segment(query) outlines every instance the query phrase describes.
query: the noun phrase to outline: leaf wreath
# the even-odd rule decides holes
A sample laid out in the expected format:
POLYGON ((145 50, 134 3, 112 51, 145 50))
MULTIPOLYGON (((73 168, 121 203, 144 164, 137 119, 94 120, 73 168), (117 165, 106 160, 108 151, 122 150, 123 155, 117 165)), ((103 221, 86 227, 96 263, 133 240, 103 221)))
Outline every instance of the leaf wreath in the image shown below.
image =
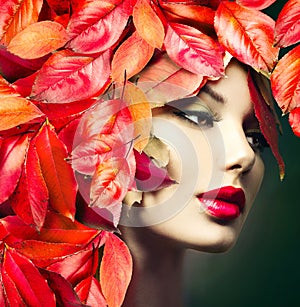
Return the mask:
MULTIPOLYGON (((0 294, 1 306, 20 305, 36 306, 45 304, 49 306, 72 304, 80 306, 121 306, 132 274, 132 262, 129 250, 117 235, 122 201, 128 190, 160 188, 175 183, 164 170, 154 165, 146 153, 151 129, 151 108, 180 97, 182 93, 175 91, 171 93, 163 86, 167 83, 181 86, 187 95, 194 95, 209 78, 217 79, 223 77, 228 56, 233 56, 269 79, 276 102, 284 114, 289 113, 289 122, 296 135, 300 137, 300 101, 299 97, 300 77, 300 21, 299 0, 288 0, 275 22, 262 11, 276 0, 247 1, 193 0, 179 1, 149 0, 1 0, 0 35, 0 179, 0 243, 1 252, 0 277, 1 281, 0 294), (162 185, 144 186, 140 180, 148 175, 149 167, 154 167, 156 177, 162 185), (138 82, 149 85, 141 90, 131 78, 138 75, 138 82), (283 58, 278 58, 279 51, 287 46, 291 49, 283 58), (98 249, 103 250, 101 266, 98 249)), ((276 124, 269 106, 249 78, 249 85, 257 116, 264 134, 279 164, 280 176, 284 177, 284 164, 278 150, 276 124)))

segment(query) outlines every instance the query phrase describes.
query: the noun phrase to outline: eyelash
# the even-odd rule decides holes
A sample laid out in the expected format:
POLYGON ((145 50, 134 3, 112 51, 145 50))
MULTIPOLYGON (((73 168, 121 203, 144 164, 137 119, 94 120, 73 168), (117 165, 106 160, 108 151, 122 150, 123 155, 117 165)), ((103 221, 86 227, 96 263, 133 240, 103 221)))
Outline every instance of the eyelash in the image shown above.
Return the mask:
POLYGON ((179 110, 177 111, 173 111, 174 114, 179 117, 198 127, 209 127, 207 128, 213 127, 214 122, 216 122, 220 120, 217 114, 210 114, 209 112, 199 111, 193 110, 195 111, 186 111, 184 112, 179 110))
POLYGON ((269 145, 264 137, 261 132, 247 132, 246 135, 248 142, 253 149, 254 151, 258 151, 262 152, 264 148, 269 147, 269 145), (252 138, 252 142, 248 139, 251 138, 252 138))
MULTIPOLYGON (((217 114, 213 114, 213 115, 208 112, 200 111, 186 111, 184 112, 179 110, 177 111, 173 111, 174 114, 182 119, 187 121, 193 125, 194 126, 201 127, 205 127, 209 128, 213 127, 215 121, 216 122, 217 122, 221 120, 219 116, 217 114)), ((262 152, 264 148, 269 147, 269 145, 264 137, 261 132, 256 131, 252 131, 250 132, 246 132, 246 137, 248 141, 249 144, 253 150, 257 152, 257 151, 262 152)))

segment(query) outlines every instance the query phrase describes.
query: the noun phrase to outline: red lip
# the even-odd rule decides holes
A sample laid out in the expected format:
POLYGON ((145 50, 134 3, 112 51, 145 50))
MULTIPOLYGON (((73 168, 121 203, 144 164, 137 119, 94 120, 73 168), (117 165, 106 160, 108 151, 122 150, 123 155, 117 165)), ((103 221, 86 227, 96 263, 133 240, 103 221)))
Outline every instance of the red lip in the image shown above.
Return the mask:
POLYGON ((217 189, 216 189, 199 194, 197 197, 201 203, 205 206, 205 208, 209 214, 217 218, 225 220, 232 220, 238 218, 244 208, 246 201, 244 191, 240 188, 236 188, 231 186, 227 186, 217 189))

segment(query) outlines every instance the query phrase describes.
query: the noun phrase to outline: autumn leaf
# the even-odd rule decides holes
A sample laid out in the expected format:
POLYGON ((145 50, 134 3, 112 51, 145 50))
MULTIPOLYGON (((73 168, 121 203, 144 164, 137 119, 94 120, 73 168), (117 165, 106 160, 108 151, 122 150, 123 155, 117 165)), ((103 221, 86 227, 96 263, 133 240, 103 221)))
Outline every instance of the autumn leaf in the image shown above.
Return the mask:
POLYGON ((280 179, 283 180, 285 173, 285 165, 283 160, 279 152, 278 141, 278 135, 275 116, 273 115, 271 110, 265 101, 262 95, 257 88, 252 78, 250 71, 249 70, 248 77, 248 83, 250 94, 254 107, 255 114, 259 122, 260 129, 268 144, 269 144, 273 154, 277 161, 279 167, 279 171, 280 179))
POLYGON ((63 50, 63 51, 55 53, 42 67, 37 76, 31 95, 33 99, 50 103, 65 103, 87 99, 93 96, 100 95, 102 90, 106 89, 109 83, 110 71, 110 63, 111 51, 109 50, 101 54, 96 58, 85 56, 81 56, 67 50, 63 50))
POLYGON ((137 76, 137 86, 146 93, 147 98, 152 105, 161 105, 170 101, 188 96, 196 92, 200 87, 203 81, 203 76, 193 73, 178 66, 170 59, 166 53, 164 53, 155 57, 137 76))
POLYGON ((77 188, 77 186, 73 171, 70 165, 65 160, 68 154, 64 145, 58 138, 53 128, 48 124, 44 124, 36 137, 36 148, 39 158, 43 176, 45 180, 49 193, 49 198, 52 208, 73 220, 74 219, 75 211, 75 203, 77 188))
POLYGON ((239 4, 244 6, 250 8, 258 10, 262 10, 268 7, 276 1, 277 0, 237 0, 236 2, 239 4))
POLYGON ((86 307, 80 300, 72 286, 67 280, 63 278, 60 274, 46 270, 40 269, 39 270, 42 276, 46 279, 49 286, 54 293, 55 294, 56 302, 56 306, 73 307, 86 307))
POLYGON ((134 142, 134 147, 137 151, 141 152, 145 147, 148 143, 152 126, 152 117, 151 106, 147 99, 147 98, 143 91, 138 87, 133 84, 134 83, 127 82, 125 86, 124 93, 124 100, 128 102, 129 104, 128 108, 131 114, 132 119, 134 127, 134 132, 133 136, 134 142))
POLYGON ((100 283, 102 291, 109 307, 116 307, 121 306, 125 296, 126 291, 130 281, 132 273, 132 259, 128 248, 124 242, 115 235, 109 232, 104 248, 104 252, 100 267, 100 283))
POLYGON ((297 107, 292 110, 289 115, 289 123, 293 131, 296 136, 300 137, 300 107, 297 107))
POLYGON ((165 31, 164 30, 164 26, 162 22, 159 17, 153 9, 149 0, 138 0, 133 10, 133 21, 137 31, 142 38, 150 45, 155 48, 161 48, 164 40, 165 31))
POLYGON ((288 0, 285 4, 278 16, 276 23, 275 30, 275 44, 281 47, 286 47, 296 43, 300 41, 300 4, 299 0, 288 0))
MULTIPOLYGON (((20 254, 16 250, 9 248, 5 250, 3 259, 3 263, 1 272, 2 274, 3 285, 5 289, 10 288, 14 288, 17 294, 27 306, 56 306, 55 298, 53 293, 50 289, 48 285, 46 280, 42 276, 37 269, 30 260, 20 254)), ((8 296, 7 299, 10 303, 14 301, 13 297, 8 296)))
POLYGON ((11 204, 13 209, 18 216, 27 224, 35 226, 39 231, 43 225, 45 218, 48 206, 48 191, 42 174, 38 156, 34 141, 32 141, 29 146, 26 158, 18 185, 11 199, 11 204))
POLYGON ((279 48, 273 47, 273 35, 275 26, 275 22, 269 17, 262 12, 244 7, 236 3, 226 1, 221 3, 216 13, 215 22, 215 26, 219 41, 229 53, 240 61, 251 66, 259 71, 271 72, 277 60, 279 48))
POLYGON ((18 135, 3 140, 0 149, 0 180, 1 184, 0 195, 0 204, 7 200, 13 193, 18 183, 22 170, 22 166, 25 160, 26 153, 28 148, 29 140, 28 135, 19 136, 18 135))
POLYGON ((106 301, 101 292, 99 281, 95 278, 95 277, 91 276, 86 279, 81 281, 77 286, 76 284, 75 290, 77 293, 81 301, 90 306, 106 307, 107 305, 106 301))
POLYGON ((39 14, 42 8, 43 0, 6 0, 1 2, 1 6, 0 29, 0 43, 7 46, 13 37, 24 29, 28 26, 38 21, 39 14))
POLYGON ((112 62, 112 77, 113 81, 122 82, 123 83, 125 76, 127 80, 136 74, 144 68, 151 58, 154 52, 154 47, 150 46, 139 34, 136 30, 127 40, 125 40, 115 53, 112 62))
POLYGON ((128 21, 128 19, 132 12, 132 10, 135 0, 111 0, 99 1, 87 0, 74 12, 71 18, 67 29, 70 39, 71 39, 67 46, 76 52, 85 53, 97 53, 107 50, 118 41, 128 21), (113 32, 112 29, 112 24, 113 26, 113 32))
POLYGON ((223 58, 223 50, 215 40, 196 29, 187 25, 176 23, 169 23, 164 43, 167 52, 169 56, 176 64, 193 73, 204 76, 219 77, 224 73, 223 58))
POLYGON ((50 21, 42 21, 30 25, 22 31, 17 34, 10 42, 7 48, 8 51, 22 58, 29 59, 34 59, 42 57, 55 50, 65 45, 68 40, 68 36, 66 31, 62 25, 58 23, 50 21))
POLYGON ((29 76, 35 73, 44 63, 47 59, 48 56, 36 59, 29 60, 27 59, 23 59, 7 51, 6 47, 0 45, 0 69, 1 75, 3 75, 8 81, 13 82, 29 76))
POLYGON ((274 97, 277 102, 283 113, 287 113, 295 108, 300 106, 300 95, 299 91, 300 83, 300 45, 290 51, 281 58, 275 68, 271 76, 271 84, 272 90, 274 97))

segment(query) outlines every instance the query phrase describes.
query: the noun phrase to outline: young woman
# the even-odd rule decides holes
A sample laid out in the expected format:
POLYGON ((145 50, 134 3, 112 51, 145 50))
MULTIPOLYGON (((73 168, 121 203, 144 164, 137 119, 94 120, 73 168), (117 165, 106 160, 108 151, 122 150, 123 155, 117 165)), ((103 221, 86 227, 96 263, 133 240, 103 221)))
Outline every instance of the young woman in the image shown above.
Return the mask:
MULTIPOLYGON (((140 205, 144 208, 138 215, 148 227, 121 227, 122 236, 132 252, 134 263, 133 279, 124 306, 144 306, 146 301, 149 306, 182 306, 182 295, 181 291, 183 258, 185 249, 189 248, 207 252, 222 252, 228 250, 236 241, 262 182, 265 167, 259 153, 265 143, 259 129, 259 124, 255 116, 248 86, 246 68, 233 59, 226 69, 226 78, 208 82, 196 98, 174 101, 153 111, 154 121, 153 134, 160 138, 161 129, 168 128, 171 136, 178 128, 192 144, 196 160, 191 159, 191 155, 185 156, 177 151, 172 140, 164 139, 166 143, 170 142, 170 160, 167 168, 169 175, 179 183, 155 192, 145 192, 140 205), (161 221, 153 221, 153 215, 160 215, 161 221), (165 122, 155 127, 156 119, 165 122), (165 206, 169 211, 169 216, 164 214, 165 206), (182 172, 187 172, 189 176, 182 176, 182 172), (156 212, 147 213, 148 208, 156 212), (178 206, 179 201, 184 202, 178 206)), ((126 216, 131 216, 130 208, 121 223, 126 221, 126 216)))
POLYGON ((266 78, 270 78, 273 95, 283 113, 291 112, 289 121, 295 133, 299 134, 299 106, 298 97, 300 48, 296 47, 285 57, 278 61, 279 48, 297 43, 300 39, 297 29, 299 1, 289 0, 277 23, 261 11, 275 1, 251 1, 189 0, 183 1, 151 0, 75 0, 61 1, 37 0, 29 4, 18 1, 3 1, 0 25, 0 140, 0 306, 146 306, 181 306, 181 275, 184 252, 188 248, 208 252, 225 252, 235 243, 261 184, 265 169, 259 151, 267 142, 278 163, 280 178, 284 177, 284 164, 278 149, 276 116, 265 85, 266 78))

